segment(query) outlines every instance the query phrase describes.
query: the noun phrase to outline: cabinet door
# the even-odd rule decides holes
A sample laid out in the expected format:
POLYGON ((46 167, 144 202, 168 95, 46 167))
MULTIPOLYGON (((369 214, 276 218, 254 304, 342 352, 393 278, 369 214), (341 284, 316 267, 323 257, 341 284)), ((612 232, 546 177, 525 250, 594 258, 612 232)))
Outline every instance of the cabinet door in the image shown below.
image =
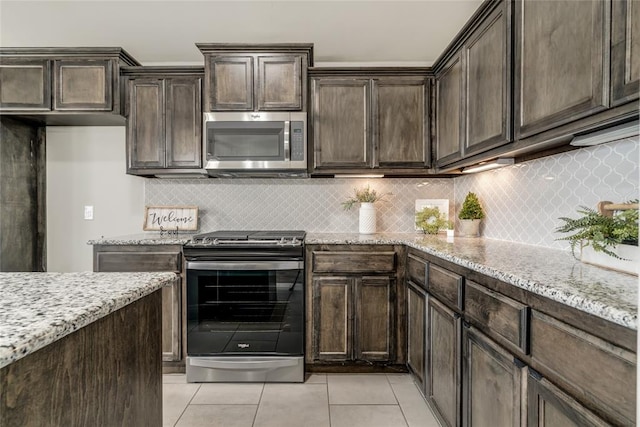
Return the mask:
POLYGON ((355 359, 369 361, 390 361, 394 358, 393 333, 395 326, 395 307, 394 282, 388 277, 365 276, 355 280, 355 318, 354 351, 355 359))
POLYGON ((368 79, 346 79, 314 78, 312 82, 312 115, 311 122, 313 130, 314 162, 314 169, 343 168, 368 168, 372 167, 371 152, 371 147, 368 136, 369 126, 369 103, 370 91, 368 79))
POLYGON ((437 77, 436 84, 437 109, 436 116, 436 162, 438 166, 445 165, 461 158, 461 149, 464 130, 462 116, 463 73, 461 53, 458 53, 449 61, 437 77))
POLYGON ((460 351, 461 339, 461 317, 431 296, 428 300, 428 351, 427 386, 428 398, 442 425, 451 427, 460 425, 460 373, 461 355, 460 351))
POLYGON ((635 0, 614 0, 612 7, 611 71, 611 102, 613 106, 621 104, 638 99, 640 90, 640 3, 635 0))
POLYGON ((473 34, 463 47, 465 67, 465 112, 464 116, 466 121, 463 156, 470 156, 508 143, 511 137, 511 48, 510 1, 502 1, 473 34))
POLYGON ((425 393, 426 344, 427 295, 424 290, 408 281, 407 288, 407 364, 422 392, 425 393))
POLYGON ((428 91, 428 82, 426 78, 388 78, 373 80, 372 89, 372 134, 374 151, 374 166, 387 167, 411 167, 426 168, 429 163, 428 129, 427 125, 428 91))
POLYGON ((608 9, 611 2, 599 0, 571 1, 530 1, 518 0, 515 6, 515 114, 516 138, 520 139, 558 126, 605 109, 608 104, 608 89, 604 84, 608 77, 609 37, 608 9))
POLYGON ((343 361, 352 359, 352 324, 351 319, 352 307, 352 279, 345 277, 313 277, 313 313, 314 333, 313 360, 324 360, 343 361))
POLYGON ((162 355, 163 361, 177 361, 181 360, 181 323, 180 319, 181 295, 181 281, 177 277, 171 286, 162 288, 162 355))
POLYGON ((201 138, 202 126, 201 91, 201 78, 171 78, 166 80, 166 167, 171 168, 200 168, 202 164, 202 142, 201 138))
POLYGON ((129 158, 129 168, 160 168, 166 166, 165 154, 164 79, 136 79, 129 81, 129 119, 127 125, 127 139, 129 158))
POLYGON ((208 111, 241 110, 253 110, 254 104, 253 94, 254 90, 254 84, 253 80, 254 72, 254 58, 251 56, 211 56, 209 59, 209 65, 210 75, 207 77, 209 81, 208 106, 208 111))
POLYGON ((508 426, 519 427, 521 423, 521 387, 524 365, 516 361, 514 357, 476 329, 472 327, 465 327, 463 333, 463 426, 467 427, 476 426, 508 426))
POLYGON ((111 111, 113 107, 113 89, 112 85, 113 77, 113 70, 112 61, 108 60, 55 60, 54 65, 54 110, 77 111, 111 111))
POLYGON ((527 427, 601 427, 610 425, 596 416, 583 406, 545 379, 541 377, 535 372, 530 370, 527 385, 527 427))
POLYGON ((258 56, 258 75, 257 86, 258 110, 302 110, 302 57, 299 55, 281 55, 277 56, 258 56))
POLYGON ((51 64, 50 60, 16 58, 0 58, 0 111, 17 111, 21 110, 40 111, 49 111, 51 107, 51 64))

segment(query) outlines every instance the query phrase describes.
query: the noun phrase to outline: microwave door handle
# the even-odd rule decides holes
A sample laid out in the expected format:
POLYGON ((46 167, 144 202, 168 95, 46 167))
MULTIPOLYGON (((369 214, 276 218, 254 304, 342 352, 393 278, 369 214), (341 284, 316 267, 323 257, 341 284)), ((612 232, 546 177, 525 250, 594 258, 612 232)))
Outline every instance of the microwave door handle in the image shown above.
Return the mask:
POLYGON ((290 121, 285 121, 284 124, 284 160, 289 162, 290 158, 290 121))

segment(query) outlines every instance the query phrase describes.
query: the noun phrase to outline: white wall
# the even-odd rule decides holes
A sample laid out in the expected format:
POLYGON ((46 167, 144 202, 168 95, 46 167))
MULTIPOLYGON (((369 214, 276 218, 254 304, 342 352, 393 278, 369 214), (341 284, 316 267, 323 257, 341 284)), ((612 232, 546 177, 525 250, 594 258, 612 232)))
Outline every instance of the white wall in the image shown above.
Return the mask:
POLYGON ((47 271, 66 272, 92 270, 92 246, 86 244, 88 240, 105 236, 115 236, 141 232, 144 210, 144 179, 126 174, 125 143, 125 126, 117 127, 47 127, 46 145, 47 191, 47 271), (84 205, 94 205, 94 220, 83 220, 84 205))

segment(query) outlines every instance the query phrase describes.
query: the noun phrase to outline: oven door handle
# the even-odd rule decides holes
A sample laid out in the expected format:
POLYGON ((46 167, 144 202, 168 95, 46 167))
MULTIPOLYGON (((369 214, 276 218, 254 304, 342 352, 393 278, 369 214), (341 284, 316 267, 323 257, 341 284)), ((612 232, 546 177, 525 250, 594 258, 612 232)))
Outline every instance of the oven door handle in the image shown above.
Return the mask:
POLYGON ((186 266, 187 270, 232 270, 236 271, 249 270, 295 270, 304 268, 304 261, 187 261, 186 266))
POLYGON ((284 357, 276 359, 272 359, 266 358, 258 360, 213 360, 205 358, 190 357, 188 362, 190 366, 228 370, 241 370, 245 371, 250 370, 254 371, 267 370, 277 368, 295 366, 299 363, 299 358, 288 358, 284 357))

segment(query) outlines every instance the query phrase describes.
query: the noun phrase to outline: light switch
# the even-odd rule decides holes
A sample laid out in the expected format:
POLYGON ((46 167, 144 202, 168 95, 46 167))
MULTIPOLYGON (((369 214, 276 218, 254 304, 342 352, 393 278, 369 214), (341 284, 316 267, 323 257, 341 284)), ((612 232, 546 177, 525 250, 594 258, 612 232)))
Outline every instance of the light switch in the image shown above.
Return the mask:
POLYGON ((87 220, 93 220, 94 218, 94 207, 90 205, 88 206, 84 206, 84 219, 87 220))

